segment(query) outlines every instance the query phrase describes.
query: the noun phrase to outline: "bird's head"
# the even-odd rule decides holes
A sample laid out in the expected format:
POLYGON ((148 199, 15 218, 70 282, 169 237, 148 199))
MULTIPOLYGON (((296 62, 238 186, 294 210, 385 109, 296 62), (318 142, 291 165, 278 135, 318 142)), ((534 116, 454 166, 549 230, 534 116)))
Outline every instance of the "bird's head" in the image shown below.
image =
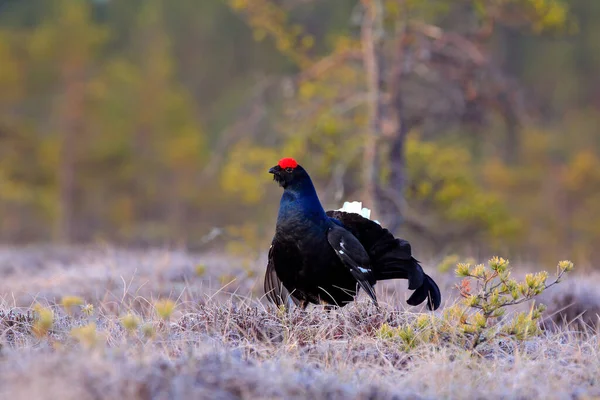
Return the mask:
POLYGON ((308 176, 307 172, 292 158, 282 158, 277 165, 269 169, 269 173, 273 174, 273 179, 284 189, 306 180, 308 176))

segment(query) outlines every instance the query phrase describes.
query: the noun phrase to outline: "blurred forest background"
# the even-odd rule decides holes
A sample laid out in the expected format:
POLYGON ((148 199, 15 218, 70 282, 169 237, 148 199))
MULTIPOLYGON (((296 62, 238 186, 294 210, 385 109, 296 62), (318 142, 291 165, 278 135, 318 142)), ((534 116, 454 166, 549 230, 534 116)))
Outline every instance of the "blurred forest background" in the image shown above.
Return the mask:
POLYGON ((419 254, 500 252, 505 256, 538 262, 567 258, 589 266, 600 253, 600 19, 600 1, 582 0, 55 0, 0 0, 0 240, 5 243, 83 243, 106 241, 127 245, 224 246, 228 251, 254 255, 265 251, 273 231, 281 191, 266 170, 284 156, 294 156, 312 174, 326 208, 339 208, 344 200, 362 200, 377 218, 419 247, 419 254))

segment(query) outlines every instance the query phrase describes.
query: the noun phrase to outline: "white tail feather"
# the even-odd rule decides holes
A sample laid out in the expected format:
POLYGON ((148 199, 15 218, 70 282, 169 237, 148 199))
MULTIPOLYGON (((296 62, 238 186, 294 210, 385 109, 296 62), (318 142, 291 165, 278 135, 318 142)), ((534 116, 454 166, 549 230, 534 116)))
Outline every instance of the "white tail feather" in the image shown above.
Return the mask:
MULTIPOLYGON (((343 207, 335 211, 341 211, 345 212, 358 214, 365 218, 370 219, 371 210, 365 207, 362 207, 362 202, 356 201, 351 202, 344 202, 343 207)), ((377 220, 373 221, 380 224, 377 220)))

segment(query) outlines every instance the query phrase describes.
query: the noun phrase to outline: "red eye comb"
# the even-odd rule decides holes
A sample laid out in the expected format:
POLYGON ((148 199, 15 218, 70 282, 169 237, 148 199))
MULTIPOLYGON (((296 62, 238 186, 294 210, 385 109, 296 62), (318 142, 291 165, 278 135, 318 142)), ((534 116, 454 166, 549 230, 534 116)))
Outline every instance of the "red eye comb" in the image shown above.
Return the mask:
POLYGON ((295 168, 299 165, 298 164, 293 158, 283 158, 278 162, 278 166, 283 169, 290 168, 295 168))

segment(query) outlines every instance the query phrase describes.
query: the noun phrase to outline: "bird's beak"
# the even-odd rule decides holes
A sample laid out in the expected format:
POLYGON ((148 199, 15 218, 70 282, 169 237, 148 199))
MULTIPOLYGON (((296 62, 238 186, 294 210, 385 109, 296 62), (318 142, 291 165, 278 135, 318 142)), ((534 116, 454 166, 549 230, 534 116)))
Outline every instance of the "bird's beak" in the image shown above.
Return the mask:
POLYGON ((282 169, 279 165, 273 166, 275 167, 270 168, 268 172, 272 174, 273 174, 273 180, 277 182, 281 187, 285 187, 285 180, 282 173, 282 169))

